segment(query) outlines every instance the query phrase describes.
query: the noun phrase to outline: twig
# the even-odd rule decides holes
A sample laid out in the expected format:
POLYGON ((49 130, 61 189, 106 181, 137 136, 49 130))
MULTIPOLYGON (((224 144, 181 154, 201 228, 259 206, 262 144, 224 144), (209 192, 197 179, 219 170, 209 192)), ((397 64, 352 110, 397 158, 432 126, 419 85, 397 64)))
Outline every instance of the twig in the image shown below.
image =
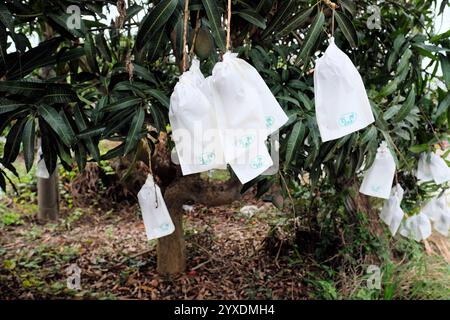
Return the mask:
POLYGON ((153 247, 152 249, 148 249, 146 250, 135 254, 127 257, 120 262, 115 265, 111 266, 113 267, 108 268, 108 270, 111 269, 116 268, 122 265, 129 260, 144 255, 153 251, 153 247))

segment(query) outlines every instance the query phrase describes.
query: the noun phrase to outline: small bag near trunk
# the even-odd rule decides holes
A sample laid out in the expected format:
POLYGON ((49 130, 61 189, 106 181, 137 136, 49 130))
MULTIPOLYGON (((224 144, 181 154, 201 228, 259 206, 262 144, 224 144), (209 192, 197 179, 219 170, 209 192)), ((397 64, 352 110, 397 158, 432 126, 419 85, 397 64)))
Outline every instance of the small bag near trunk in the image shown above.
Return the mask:
POLYGON ((141 211, 148 240, 160 238, 168 235, 174 232, 175 228, 170 216, 159 187, 154 181, 152 175, 149 174, 145 183, 142 187, 138 194, 138 200, 141 211))

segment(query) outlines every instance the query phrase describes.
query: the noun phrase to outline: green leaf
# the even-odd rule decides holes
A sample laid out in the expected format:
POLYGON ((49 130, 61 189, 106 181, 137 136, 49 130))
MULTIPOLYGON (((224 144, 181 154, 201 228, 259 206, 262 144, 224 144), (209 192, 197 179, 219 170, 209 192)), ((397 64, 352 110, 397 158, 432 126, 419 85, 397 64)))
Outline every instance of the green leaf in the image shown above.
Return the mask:
POLYGON ((217 0, 202 0, 208 19, 212 33, 214 37, 216 43, 219 49, 224 52, 226 49, 226 47, 224 31, 221 24, 221 17, 219 9, 217 0))
POLYGON ((125 109, 129 108, 136 105, 141 102, 142 102, 142 99, 137 97, 131 96, 133 97, 126 97, 119 100, 107 106, 102 109, 102 112, 116 112, 125 109))
POLYGON ((38 110, 39 114, 45 121, 56 133, 66 146, 70 146, 76 141, 75 135, 69 123, 53 108, 47 105, 39 105, 38 110))
POLYGON ((148 45, 148 49, 147 58, 148 62, 152 62, 158 60, 156 59, 160 58, 162 52, 164 48, 163 45, 169 41, 169 40, 165 32, 161 32, 151 39, 148 45))
POLYGON ((169 108, 170 106, 170 101, 168 97, 161 91, 156 89, 148 89, 144 91, 149 94, 151 96, 157 99, 164 107, 169 108))
POLYGON ((311 56, 313 48, 315 48, 320 35, 322 32, 323 24, 324 26, 325 18, 323 12, 319 12, 311 26, 305 39, 302 45, 302 48, 296 62, 298 64, 302 60, 308 60, 304 58, 311 56))
POLYGON ((353 16, 355 15, 356 11, 356 6, 354 2, 355 1, 349 0, 338 0, 338 4, 344 8, 346 10, 353 16))
POLYGON ((136 47, 138 51, 142 49, 145 45, 146 41, 153 37, 158 31, 163 32, 163 30, 161 30, 170 17, 173 13, 177 5, 178 1, 176 0, 161 0, 157 5, 153 7, 145 17, 142 22, 138 31, 136 38, 136 47))
POLYGON ((427 144, 422 144, 418 145, 415 145, 410 147, 409 150, 410 151, 413 153, 418 154, 428 151, 429 145, 427 144))
POLYGON ((299 107, 300 107, 300 105, 299 101, 289 96, 276 96, 277 100, 283 100, 291 103, 299 107))
POLYGON ((302 142, 303 142, 305 134, 306 128, 306 126, 300 121, 298 121, 294 126, 287 142, 286 155, 284 169, 286 171, 291 162, 293 157, 297 150, 298 145, 302 142))
POLYGON ((16 47, 19 51, 23 52, 25 51, 25 47, 21 44, 21 40, 17 33, 16 35, 14 26, 14 22, 12 18, 13 16, 4 3, 0 3, 0 21, 10 32, 11 37, 15 43, 16 47))
POLYGON ((98 64, 96 60, 96 50, 94 42, 90 33, 88 33, 85 38, 84 48, 87 62, 91 71, 94 73, 98 74, 99 73, 99 69, 98 64))
POLYGON ((88 128, 84 130, 80 130, 81 132, 77 134, 77 137, 80 139, 84 139, 94 137, 101 135, 102 135, 105 130, 105 126, 102 126, 98 127, 88 128))
POLYGON ((0 92, 6 92, 12 94, 29 96, 34 95, 42 95, 46 90, 46 84, 41 82, 23 81, 0 81, 0 92))
POLYGON ((16 122, 11 128, 7 136, 6 141, 4 148, 4 152, 2 162, 8 164, 14 162, 17 157, 20 150, 20 146, 22 139, 23 129, 26 121, 26 117, 21 119, 16 121, 16 122))
POLYGON ((415 95, 416 95, 414 86, 412 86, 411 90, 410 90, 405 102, 403 104, 400 110, 395 117, 393 121, 395 122, 399 122, 406 118, 414 107, 415 105, 415 95))
POLYGON ((401 105, 394 105, 389 108, 383 113, 383 118, 386 122, 387 121, 392 118, 400 111, 401 107, 401 105))
POLYGON ((279 31, 282 35, 286 35, 295 30, 299 28, 307 21, 314 9, 313 7, 312 7, 307 10, 301 13, 297 14, 288 20, 286 24, 281 27, 279 31))
MULTIPOLYGON (((81 109, 80 109, 78 105, 77 104, 74 108, 75 123, 80 131, 86 130, 88 126, 85 119, 81 109)), ((93 141, 91 137, 86 137, 88 138, 84 138, 85 143, 87 148, 94 159, 97 163, 100 159, 100 152, 97 144, 93 141)))
POLYGON ((282 26, 284 21, 286 21, 290 16, 295 11, 294 8, 296 5, 295 1, 289 0, 288 4, 283 4, 277 11, 276 15, 271 19, 267 27, 261 35, 262 39, 272 35, 272 33, 282 26))
POLYGON ((439 118, 443 113, 447 112, 450 113, 450 92, 447 92, 446 96, 445 97, 440 103, 436 111, 432 117, 434 122, 437 118, 439 118))
POLYGON ((361 138, 361 144, 363 144, 363 145, 371 141, 372 141, 377 138, 377 131, 376 127, 372 125, 369 129, 365 131, 361 138))
POLYGON ((239 12, 234 12, 242 18, 256 26, 262 29, 266 29, 266 24, 265 19, 252 9, 244 9, 242 10, 237 11, 239 12))
POLYGON ((28 173, 33 165, 35 154, 35 118, 33 117, 29 117, 24 127, 22 142, 23 144, 23 149, 25 164, 28 173))
POLYGON ((104 33, 100 33, 95 36, 95 42, 96 46, 104 60, 108 62, 112 62, 112 58, 110 49, 105 38, 104 33))
POLYGON ((138 107, 136 112, 132 120, 129 131, 127 137, 125 141, 125 148, 124 155, 128 154, 137 144, 140 138, 140 134, 139 133, 141 132, 144 121, 145 116, 145 112, 144 108, 140 107, 138 107))
POLYGON ((131 19, 143 9, 143 7, 135 3, 126 9, 126 16, 125 21, 129 21, 131 19))
POLYGON ((397 75, 401 74, 403 70, 409 66, 409 61, 413 53, 412 52, 409 48, 407 49, 406 49, 401 58, 397 67, 396 72, 397 75))
POLYGON ((439 54, 441 66, 441 69, 443 74, 443 78, 448 89, 450 89, 450 56, 449 54, 446 56, 442 54, 439 54))
POLYGON ((381 97, 385 97, 388 96, 396 91, 398 86, 398 81, 399 80, 395 79, 390 81, 384 86, 383 86, 378 95, 381 97))
POLYGON ((27 106, 26 104, 19 103, 12 101, 4 100, 0 100, 0 114, 6 113, 19 109, 19 108, 27 106))
POLYGON ((335 11, 335 16, 337 24, 342 31, 345 37, 350 44, 352 48, 356 48, 358 44, 358 38, 356 30, 351 20, 343 13, 339 11, 335 11))

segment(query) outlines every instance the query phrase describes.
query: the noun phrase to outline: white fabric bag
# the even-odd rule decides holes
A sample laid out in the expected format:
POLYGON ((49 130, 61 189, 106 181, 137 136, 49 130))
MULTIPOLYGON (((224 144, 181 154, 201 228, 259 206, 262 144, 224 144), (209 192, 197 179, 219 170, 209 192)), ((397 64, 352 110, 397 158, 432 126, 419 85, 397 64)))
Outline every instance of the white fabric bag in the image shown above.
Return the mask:
POLYGON ((256 144, 245 153, 236 159, 230 162, 230 165, 236 175, 242 184, 244 184, 250 181, 265 172, 269 168, 273 165, 273 161, 271 156, 268 151, 266 144, 264 142, 256 144))
POLYGON ((394 236, 398 230, 403 219, 404 213, 400 206, 401 202, 403 198, 404 191, 402 187, 398 184, 392 188, 391 195, 389 199, 385 202, 383 207, 380 213, 381 220, 385 222, 388 226, 391 233, 394 236))
POLYGON ((407 218, 402 226, 399 231, 402 236, 412 239, 418 242, 427 239, 431 234, 431 223, 428 217, 424 213, 420 213, 416 215, 407 218))
POLYGON ((433 180, 438 185, 442 184, 450 180, 450 169, 447 165, 444 159, 435 153, 433 152, 429 154, 425 153, 421 154, 418 164, 418 167, 416 175, 418 179, 424 182, 431 181, 433 180))
POLYGON ((227 167, 223 157, 222 145, 217 125, 217 118, 214 105, 210 99, 205 79, 200 69, 198 60, 194 59, 191 68, 180 76, 179 82, 177 83, 171 96, 170 103, 169 118, 173 133, 172 137, 176 145, 176 150, 183 174, 185 175, 207 171, 213 169, 223 169, 227 167))
POLYGON ((427 153, 423 152, 420 156, 418 163, 418 169, 417 167, 416 177, 421 181, 425 182, 433 180, 433 176, 432 176, 429 162, 427 158, 428 157, 427 153))
POLYGON ((314 74, 314 85, 316 117, 321 136, 323 142, 339 138, 364 128, 375 121, 362 79, 358 71, 348 56, 335 45, 333 36, 331 37, 329 45, 322 57, 317 59, 314 74))
POLYGON ((433 198, 430 202, 425 205, 421 211, 424 214, 429 217, 433 224, 434 229, 444 236, 448 237, 448 232, 450 228, 450 209, 447 204, 446 196, 445 194, 438 198, 433 198))
POLYGON ((42 153, 42 149, 43 148, 39 147, 38 152, 38 159, 36 171, 36 175, 38 178, 49 179, 50 177, 50 175, 46 166, 44 158, 42 153))
POLYGON ((216 64, 213 69, 212 76, 207 79, 212 93, 217 115, 218 125, 221 131, 225 158, 227 162, 231 162, 245 154, 252 148, 266 140, 269 135, 279 129, 289 119, 286 115, 256 70, 244 60, 237 58, 237 54, 228 52, 224 54, 223 61, 216 64))
POLYGON ((430 170, 433 177, 433 179, 437 185, 443 184, 444 183, 448 181, 450 181, 450 169, 447 165, 444 159, 435 153, 431 153, 430 164, 430 170))
POLYGON ((175 227, 171 219, 164 200, 162 196, 160 188, 155 183, 151 174, 149 174, 145 183, 142 187, 138 194, 138 200, 141 210, 145 228, 148 240, 160 238, 169 235, 175 231, 175 227))
POLYGON ((365 174, 364 178, 359 191, 364 194, 375 197, 387 199, 389 198, 395 173, 396 167, 394 159, 385 141, 383 141, 380 145, 377 151, 376 157, 372 165, 365 174))

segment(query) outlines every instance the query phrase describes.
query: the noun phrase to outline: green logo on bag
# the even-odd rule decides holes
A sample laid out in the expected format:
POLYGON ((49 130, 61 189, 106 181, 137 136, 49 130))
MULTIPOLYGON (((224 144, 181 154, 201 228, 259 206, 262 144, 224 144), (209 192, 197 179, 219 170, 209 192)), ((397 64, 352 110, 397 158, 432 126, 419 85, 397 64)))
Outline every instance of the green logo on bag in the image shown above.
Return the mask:
POLYGON ((269 129, 273 126, 274 122, 274 117, 272 116, 267 116, 265 120, 266 122, 266 127, 269 129))
POLYGON ((373 186, 371 187, 372 191, 377 192, 379 192, 381 190, 381 186, 373 186))
POLYGON ((165 224, 160 225, 160 229, 163 231, 168 231, 170 229, 170 225, 167 223, 163 223, 165 224))
POLYGON ((213 152, 205 152, 207 153, 203 153, 200 158, 199 161, 201 165, 209 165, 215 158, 215 153, 213 152))
POLYGON ((250 145, 254 142, 255 138, 255 136, 253 135, 249 135, 242 137, 239 141, 239 146, 246 149, 250 147, 250 145))
POLYGON ((356 120, 357 114, 354 112, 350 112, 352 113, 348 113, 341 116, 339 120, 339 125, 342 127, 346 127, 352 125, 356 120))
POLYGON ((264 163, 263 162, 263 157, 259 155, 260 156, 258 156, 250 162, 250 164, 251 168, 256 169, 258 169, 262 167, 264 163))

